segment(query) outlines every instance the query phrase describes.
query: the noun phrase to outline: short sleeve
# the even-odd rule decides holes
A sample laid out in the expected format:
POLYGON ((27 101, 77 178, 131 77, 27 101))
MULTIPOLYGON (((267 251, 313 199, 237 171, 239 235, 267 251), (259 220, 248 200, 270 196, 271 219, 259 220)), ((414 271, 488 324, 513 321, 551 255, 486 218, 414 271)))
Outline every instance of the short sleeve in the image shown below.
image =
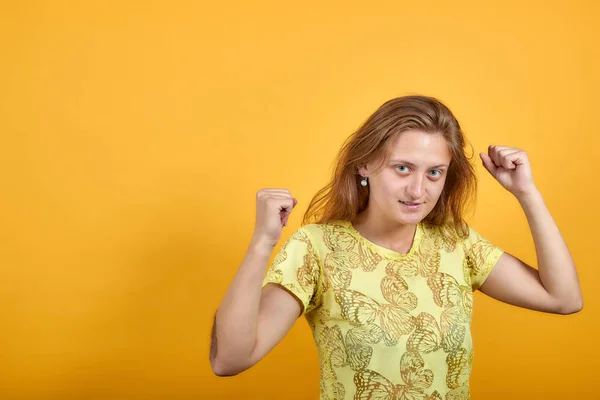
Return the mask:
POLYGON ((467 271, 465 272, 470 275, 470 279, 473 291, 479 289, 483 284, 491 272, 504 251, 500 248, 494 245, 472 228, 469 228, 469 235, 465 242, 465 251, 467 271))
POLYGON ((271 282, 282 287, 295 297, 301 305, 303 314, 308 313, 320 304, 321 264, 319 258, 308 231, 307 227, 301 227, 284 243, 269 268, 263 281, 262 288, 271 282))

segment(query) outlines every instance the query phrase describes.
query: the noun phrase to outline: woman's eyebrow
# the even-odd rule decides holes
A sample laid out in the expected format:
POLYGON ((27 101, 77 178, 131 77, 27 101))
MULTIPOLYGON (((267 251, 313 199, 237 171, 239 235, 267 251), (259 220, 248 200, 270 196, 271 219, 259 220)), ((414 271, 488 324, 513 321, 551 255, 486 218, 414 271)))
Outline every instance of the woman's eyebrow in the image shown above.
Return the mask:
MULTIPOLYGON (((396 163, 405 165, 413 167, 417 166, 415 164, 405 160, 390 160, 391 163, 396 163)), ((429 168, 439 168, 446 167, 447 169, 448 165, 446 164, 440 164, 429 168)))

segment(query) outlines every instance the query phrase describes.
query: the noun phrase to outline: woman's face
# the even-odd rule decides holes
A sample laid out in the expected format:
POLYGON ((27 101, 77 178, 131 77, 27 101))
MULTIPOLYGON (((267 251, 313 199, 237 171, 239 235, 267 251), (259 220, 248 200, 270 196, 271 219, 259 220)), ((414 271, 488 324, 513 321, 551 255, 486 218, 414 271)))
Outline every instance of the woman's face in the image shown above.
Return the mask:
POLYGON ((371 213, 401 224, 416 224, 423 220, 434 208, 443 190, 451 157, 446 140, 439 134, 432 134, 417 130, 411 130, 401 133, 388 147, 389 160, 375 175, 371 173, 373 165, 367 165, 359 170, 360 174, 368 177, 370 190, 368 207, 371 213))

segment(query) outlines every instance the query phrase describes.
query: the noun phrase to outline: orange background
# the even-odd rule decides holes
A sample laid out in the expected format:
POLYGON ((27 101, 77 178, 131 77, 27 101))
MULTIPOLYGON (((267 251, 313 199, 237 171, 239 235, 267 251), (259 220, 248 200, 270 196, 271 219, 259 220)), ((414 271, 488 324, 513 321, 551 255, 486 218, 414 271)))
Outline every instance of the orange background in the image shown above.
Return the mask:
MULTIPOLYGON (((573 316, 556 316, 518 309, 477 294, 473 324, 476 359, 471 381, 473 399, 600 399, 597 383, 598 290, 597 229, 600 223, 598 177, 600 3, 596 1, 432 1, 348 2, 306 3, 221 1, 212 3, 173 1, 16 1, 0 5, 0 168, 1 174, 0 399, 318 399, 318 360, 308 326, 300 320, 280 345, 254 368, 235 378, 214 378, 207 358, 212 315, 242 259, 253 230, 255 192, 262 187, 288 187, 300 201, 282 240, 296 229, 312 195, 327 182, 334 157, 343 140, 385 100, 409 93, 431 94, 446 102, 456 114, 478 153, 492 143, 524 148, 529 152, 536 180, 575 257, 583 287, 585 310, 573 316)), ((493 242, 530 263, 536 263, 533 242, 517 202, 477 165, 481 178, 478 207, 471 224, 493 242)))

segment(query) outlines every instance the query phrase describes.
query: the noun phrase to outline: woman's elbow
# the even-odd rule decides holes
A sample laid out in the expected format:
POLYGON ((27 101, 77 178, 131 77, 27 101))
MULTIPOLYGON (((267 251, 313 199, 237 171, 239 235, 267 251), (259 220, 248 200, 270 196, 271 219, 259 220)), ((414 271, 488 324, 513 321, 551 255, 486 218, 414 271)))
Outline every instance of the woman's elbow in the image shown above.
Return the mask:
POLYGON ((575 301, 563 304, 558 311, 559 314, 565 315, 574 314, 580 312, 583 308, 583 300, 584 299, 580 298, 576 301, 575 301))
POLYGON ((210 359, 212 371, 216 376, 223 377, 235 376, 249 368, 238 364, 229 363, 215 357, 210 359))
POLYGON ((237 374, 242 371, 237 371, 213 364, 212 367, 213 374, 219 377, 225 377, 238 375, 237 374))

